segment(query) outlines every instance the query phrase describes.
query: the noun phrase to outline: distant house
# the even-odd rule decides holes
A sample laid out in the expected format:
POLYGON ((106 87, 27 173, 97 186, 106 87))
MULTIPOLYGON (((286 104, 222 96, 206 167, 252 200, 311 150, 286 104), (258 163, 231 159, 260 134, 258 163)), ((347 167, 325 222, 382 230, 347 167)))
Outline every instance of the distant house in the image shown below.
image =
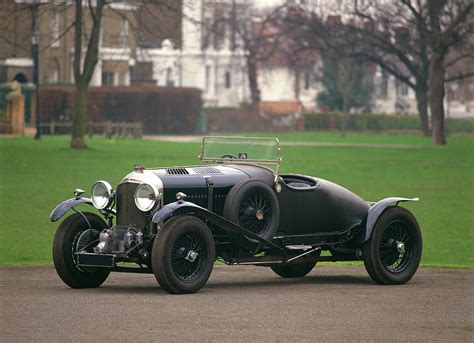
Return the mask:
MULTIPOLYGON (((38 20, 40 62, 39 75, 40 84, 73 83, 74 30, 70 28, 74 20, 74 4, 70 2, 43 1, 39 1, 38 20)), ((136 40, 131 30, 136 24, 136 18, 133 14, 138 7, 132 4, 116 3, 105 8, 99 51, 99 61, 91 82, 92 86, 109 85, 130 85, 130 68, 135 65, 134 52, 136 48, 136 40)), ((7 82, 15 79, 20 82, 31 82, 33 63, 31 57, 31 20, 30 3, 22 0, 5 0, 0 3, 0 18, 3 37, 9 37, 8 41, 3 39, 0 45, 0 82, 7 82)), ((86 16, 85 28, 90 25, 90 17, 86 16)))
POLYGON ((249 95, 246 72, 245 52, 239 43, 233 28, 226 19, 231 15, 231 11, 238 11, 245 10, 245 1, 218 0, 214 1, 198 0, 182 0, 182 14, 179 18, 179 25, 176 29, 174 38, 168 38, 158 41, 152 37, 138 48, 136 53, 137 63, 136 81, 151 78, 158 86, 169 86, 197 87, 203 91, 203 98, 205 106, 220 107, 238 106, 242 103, 248 101, 249 95))

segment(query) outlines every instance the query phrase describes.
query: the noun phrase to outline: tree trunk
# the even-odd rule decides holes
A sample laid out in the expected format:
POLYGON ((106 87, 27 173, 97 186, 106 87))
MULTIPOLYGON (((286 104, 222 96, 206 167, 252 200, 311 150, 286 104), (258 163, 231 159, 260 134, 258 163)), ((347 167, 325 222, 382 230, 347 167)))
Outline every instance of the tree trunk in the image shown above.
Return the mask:
POLYGON ((251 94, 251 98, 252 106, 255 110, 259 110, 260 98, 260 90, 258 84, 258 76, 256 59, 251 52, 247 58, 247 66, 249 86, 251 94))
POLYGON ((348 124, 349 108, 348 103, 348 99, 345 98, 347 97, 343 97, 343 119, 341 129, 341 136, 345 138, 346 134, 348 124))
POLYGON ((87 117, 87 103, 88 99, 87 94, 87 84, 83 82, 76 81, 76 89, 74 101, 74 105, 73 122, 72 131, 71 148, 82 149, 86 149, 87 147, 84 140, 85 130, 85 125, 87 117))
POLYGON ((431 136, 432 134, 431 130, 429 126, 428 107, 428 92, 427 87, 418 87, 415 91, 418 112, 421 123, 421 127, 423 135, 427 137, 431 136))
POLYGON ((445 84, 444 82, 445 72, 444 59, 442 54, 438 52, 433 52, 430 65, 430 82, 429 101, 431 114, 432 128, 432 136, 433 144, 438 145, 447 145, 444 128, 444 95, 445 91, 444 88, 445 84))

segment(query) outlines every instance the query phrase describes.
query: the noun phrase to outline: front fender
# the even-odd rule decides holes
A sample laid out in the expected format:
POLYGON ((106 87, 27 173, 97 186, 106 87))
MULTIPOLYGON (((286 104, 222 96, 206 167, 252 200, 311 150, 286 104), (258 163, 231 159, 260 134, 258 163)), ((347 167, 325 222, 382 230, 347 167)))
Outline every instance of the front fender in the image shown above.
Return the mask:
POLYGON ((374 227, 377 220, 386 208, 395 202, 397 206, 399 202, 406 202, 411 201, 415 202, 419 200, 419 198, 411 198, 393 197, 389 197, 391 198, 386 198, 379 201, 370 207, 368 213, 366 223, 366 227, 365 234, 363 238, 362 242, 365 242, 370 239, 374 227))
POLYGON ((50 217, 51 222, 55 222, 61 218, 68 210, 77 205, 82 203, 86 203, 92 205, 92 202, 90 198, 72 198, 64 201, 57 205, 55 209, 51 212, 50 217))

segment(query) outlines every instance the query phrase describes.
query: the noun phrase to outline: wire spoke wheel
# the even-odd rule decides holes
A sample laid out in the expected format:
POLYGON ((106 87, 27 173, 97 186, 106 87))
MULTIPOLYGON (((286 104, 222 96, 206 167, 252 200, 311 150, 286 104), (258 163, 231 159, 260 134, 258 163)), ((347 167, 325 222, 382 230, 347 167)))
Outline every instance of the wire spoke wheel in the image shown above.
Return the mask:
MULTIPOLYGON (((247 230, 265 239, 270 240, 273 238, 279 227, 280 210, 277 197, 273 189, 267 184, 259 180, 249 179, 251 180, 244 180, 234 185, 228 194, 224 205, 223 216, 227 219, 233 222, 247 230)), ((246 243, 249 241, 257 244, 258 241, 249 237, 235 234, 230 238, 235 242, 241 242, 246 243)))
POLYGON ((152 266, 153 272, 158 282, 163 289, 170 293, 176 294, 189 293, 194 293, 200 290, 207 281, 212 271, 215 255, 215 246, 212 234, 207 225, 201 219, 191 216, 176 216, 165 222, 163 227, 155 238, 152 250, 152 266))
POLYGON ((195 232, 190 232, 181 235, 175 242, 171 254, 171 263, 174 274, 181 280, 185 282, 191 282, 197 279, 204 269, 206 268, 207 252, 205 244, 199 234, 195 232))
POLYGON ((69 216, 60 224, 54 238, 53 245, 53 261, 57 272, 61 279, 69 286, 73 288, 88 288, 99 287, 107 278, 109 274, 109 270, 105 268, 85 267, 80 267, 77 263, 77 258, 76 253, 81 251, 90 252, 97 241, 99 232, 108 227, 107 225, 98 215, 84 211, 82 214, 76 213, 69 216), (89 223, 94 228, 89 230, 89 223))
POLYGON ((415 273, 420 263, 422 252, 422 238, 420 229, 418 223, 413 215, 407 209, 396 206, 392 206, 387 208, 379 217, 374 226, 370 239, 363 244, 362 251, 364 264, 368 273, 374 281, 380 284, 403 284, 409 281, 415 273))

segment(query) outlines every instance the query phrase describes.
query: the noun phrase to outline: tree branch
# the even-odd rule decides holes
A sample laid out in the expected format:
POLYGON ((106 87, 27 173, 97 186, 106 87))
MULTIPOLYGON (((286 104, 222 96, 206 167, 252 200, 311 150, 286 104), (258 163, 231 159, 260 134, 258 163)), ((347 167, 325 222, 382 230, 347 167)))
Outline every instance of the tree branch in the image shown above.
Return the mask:
POLYGON ((471 72, 463 74, 458 74, 458 75, 446 78, 445 77, 445 82, 448 83, 455 82, 453 81, 458 81, 469 78, 474 77, 474 72, 471 72))

